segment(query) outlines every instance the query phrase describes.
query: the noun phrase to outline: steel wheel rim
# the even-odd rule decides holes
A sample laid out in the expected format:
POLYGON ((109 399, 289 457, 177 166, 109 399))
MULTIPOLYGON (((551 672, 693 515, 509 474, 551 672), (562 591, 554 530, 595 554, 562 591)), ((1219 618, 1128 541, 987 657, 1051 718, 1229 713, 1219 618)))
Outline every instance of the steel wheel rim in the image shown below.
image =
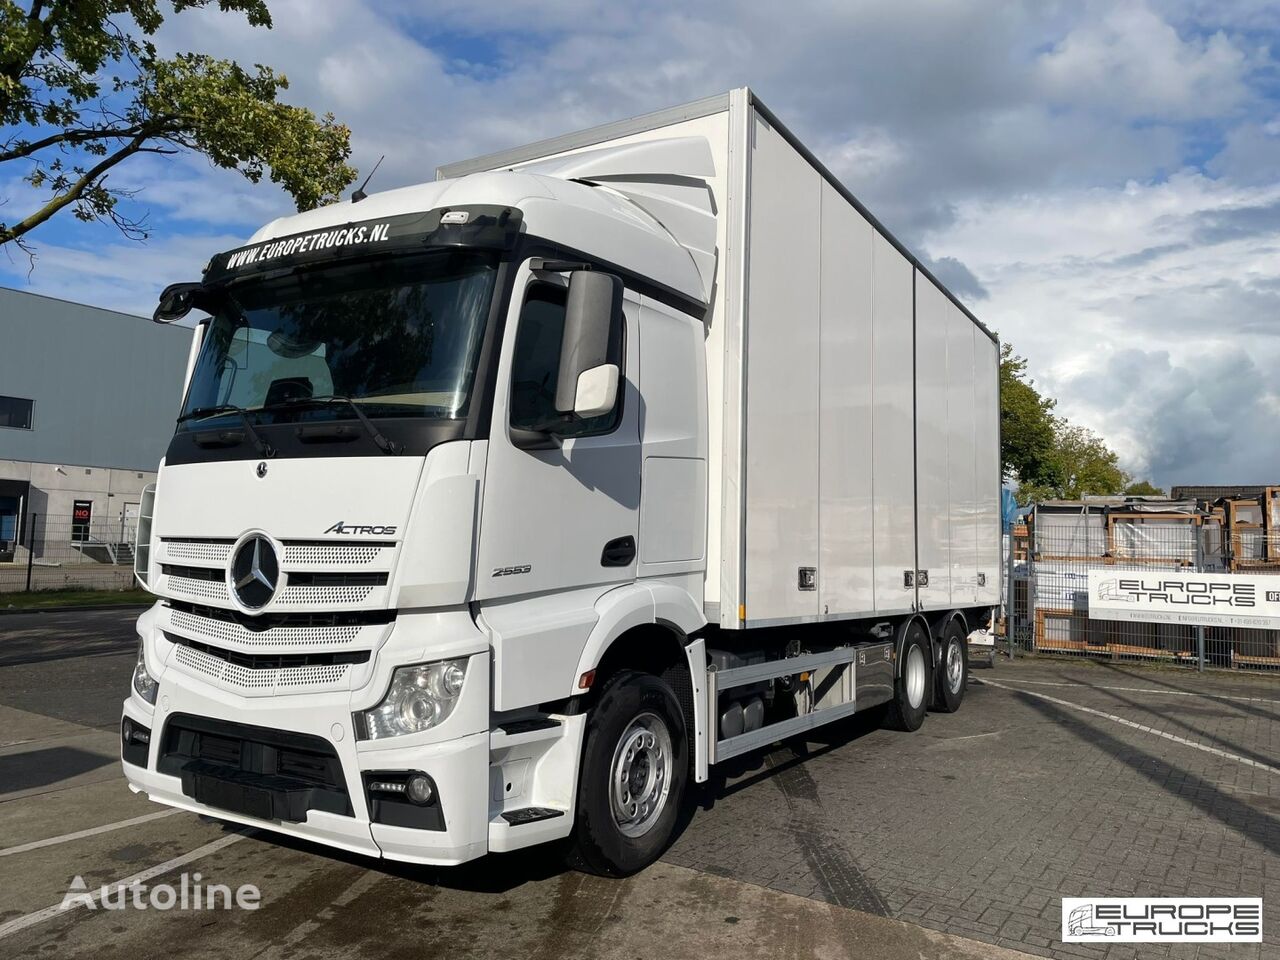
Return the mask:
POLYGON ((959 643, 953 643, 948 646, 946 669, 949 690, 954 694, 960 691, 963 675, 963 654, 959 643))
POLYGON ((664 811, 669 797, 672 771, 672 742, 666 723, 654 713, 642 713, 632 720, 618 741, 610 768, 610 807, 616 825, 625 837, 636 838, 642 836, 652 828, 664 811))
POLYGON ((912 709, 918 708, 923 702, 925 686, 925 672, 924 655, 919 645, 912 645, 908 652, 905 668, 906 690, 908 703, 912 709))

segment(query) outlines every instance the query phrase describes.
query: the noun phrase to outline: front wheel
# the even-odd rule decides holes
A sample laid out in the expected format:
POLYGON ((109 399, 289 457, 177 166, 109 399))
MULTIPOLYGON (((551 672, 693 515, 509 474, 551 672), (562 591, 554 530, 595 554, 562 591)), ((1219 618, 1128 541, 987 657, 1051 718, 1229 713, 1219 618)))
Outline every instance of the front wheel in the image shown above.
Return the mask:
POLYGON ((621 671, 608 681, 588 719, 578 791, 578 800, 571 863, 580 869, 608 876, 627 876, 655 862, 670 842, 678 817, 688 775, 687 740, 683 715, 672 689, 658 677, 633 671, 621 671))

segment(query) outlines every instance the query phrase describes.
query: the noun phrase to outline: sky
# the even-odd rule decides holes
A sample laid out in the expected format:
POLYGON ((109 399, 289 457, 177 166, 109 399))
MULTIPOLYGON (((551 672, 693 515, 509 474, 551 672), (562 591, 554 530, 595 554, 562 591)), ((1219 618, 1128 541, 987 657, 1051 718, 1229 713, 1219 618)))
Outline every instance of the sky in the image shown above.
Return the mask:
MULTIPOLYGON (((268 0, 276 26, 268 32, 215 9, 172 16, 158 38, 163 51, 194 50, 272 66, 290 78, 285 100, 335 115, 353 129, 353 161, 364 173, 385 153, 371 191, 432 179, 439 164, 662 108, 739 86, 750 86, 861 200, 1027 361, 1036 385, 1058 400, 1058 413, 1103 435, 1130 474, 1162 484, 1280 482, 1280 69, 1280 5, 1254 0, 1003 2, 992 0, 792 0, 787 5, 644 0, 623 4, 515 0, 486 4, 448 0, 268 0)), ((197 156, 143 157, 118 167, 115 185, 139 190, 134 213, 146 213, 152 239, 138 244, 108 227, 60 218, 29 235, 39 260, 0 253, 0 284, 146 315, 167 282, 196 278, 210 254, 239 245, 262 223, 293 210, 288 196, 268 183, 255 186, 197 156)), ((36 199, 30 189, 0 177, 0 197, 16 210, 36 199)))

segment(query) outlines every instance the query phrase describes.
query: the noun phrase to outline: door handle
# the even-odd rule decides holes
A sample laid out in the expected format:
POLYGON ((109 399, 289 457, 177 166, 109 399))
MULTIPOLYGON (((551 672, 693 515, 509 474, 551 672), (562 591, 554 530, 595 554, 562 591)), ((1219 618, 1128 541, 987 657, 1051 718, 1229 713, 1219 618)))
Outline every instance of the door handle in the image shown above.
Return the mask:
POLYGON ((626 567, 636 558, 636 540, 631 535, 611 540, 605 544, 601 557, 601 566, 606 567, 626 567))

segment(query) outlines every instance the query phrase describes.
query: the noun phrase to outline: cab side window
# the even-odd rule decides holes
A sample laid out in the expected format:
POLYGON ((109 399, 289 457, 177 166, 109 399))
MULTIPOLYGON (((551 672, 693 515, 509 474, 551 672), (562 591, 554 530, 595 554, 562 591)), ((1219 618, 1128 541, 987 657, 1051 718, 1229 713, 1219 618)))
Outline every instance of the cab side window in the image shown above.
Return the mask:
MULTIPOLYGON (((615 429, 621 418, 621 402, 610 413, 584 420, 562 416, 555 410, 555 396, 566 309, 566 293, 565 288, 545 283, 535 283, 530 286, 520 316, 513 363, 510 423, 512 428, 550 432, 563 437, 580 437, 607 433, 615 429)), ((622 348, 611 345, 610 353, 617 353, 614 361, 622 368, 622 348)))

